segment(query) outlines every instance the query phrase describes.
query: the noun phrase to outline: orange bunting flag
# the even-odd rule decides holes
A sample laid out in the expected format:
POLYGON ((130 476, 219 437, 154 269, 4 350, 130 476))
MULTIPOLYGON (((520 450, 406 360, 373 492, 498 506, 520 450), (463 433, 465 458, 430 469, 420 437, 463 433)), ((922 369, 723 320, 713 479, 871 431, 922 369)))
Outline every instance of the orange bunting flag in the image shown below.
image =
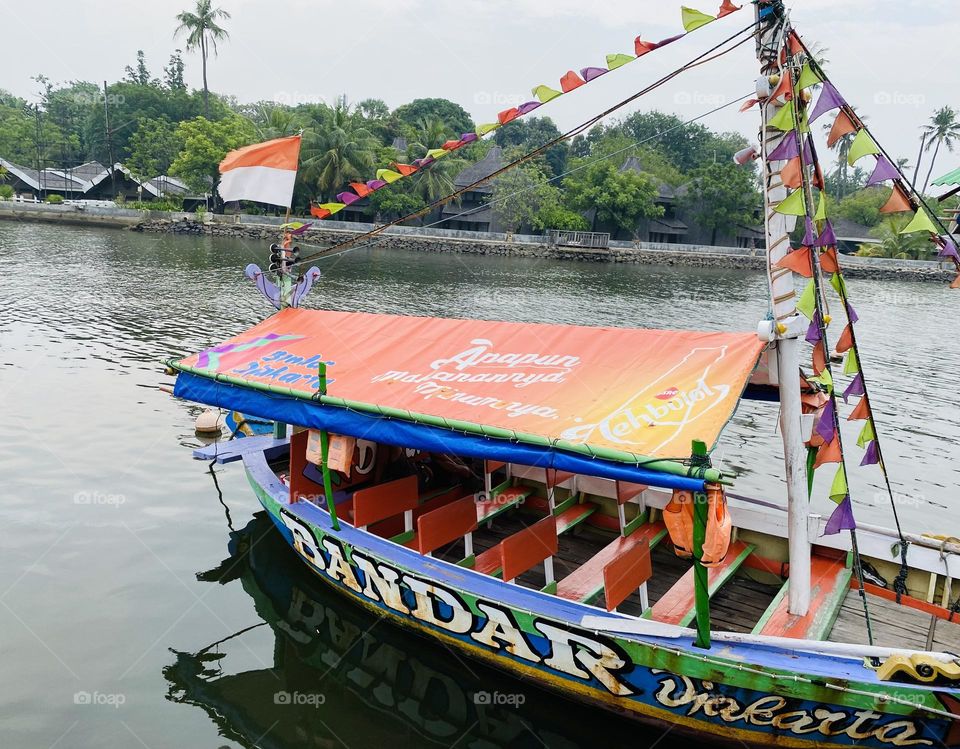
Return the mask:
POLYGON ((441 147, 443 150, 448 151, 456 150, 464 145, 463 141, 458 139, 451 139, 443 143, 441 147))
POLYGON ((817 163, 814 168, 813 175, 812 184, 821 191, 825 191, 825 182, 821 164, 817 163))
POLYGON ((639 35, 635 40, 635 51, 636 57, 640 57, 657 48, 656 43, 652 42, 643 41, 639 35))
POLYGON ((819 341, 814 345, 813 350, 812 362, 815 373, 818 377, 823 372, 826 366, 826 356, 825 347, 823 341, 819 341))
POLYGON ((816 469, 827 463, 838 463, 842 462, 842 455, 839 437, 835 436, 830 442, 822 445, 818 450, 813 468, 816 469))
POLYGON ((846 352, 853 346, 853 336, 852 327, 849 323, 844 329, 839 338, 836 345, 836 351, 841 354, 846 352))
POLYGON ((880 213, 893 213, 913 210, 913 206, 909 196, 902 186, 899 182, 895 183, 890 197, 884 205, 880 209, 880 213))
POLYGON ((798 274, 806 278, 811 278, 813 274, 811 262, 811 251, 809 247, 800 247, 789 253, 775 264, 779 267, 789 269, 798 274))
POLYGON ((394 166, 398 172, 404 176, 409 176, 418 171, 417 167, 407 164, 395 163, 394 166))
POLYGON ((578 76, 575 72, 571 70, 566 73, 561 79, 560 82, 561 89, 565 94, 585 84, 584 80, 578 76))
POLYGON ((776 89, 770 94, 770 99, 778 99, 782 96, 785 101, 790 101, 793 97, 793 92, 792 77, 789 71, 785 71, 776 89))
POLYGON ((838 273, 839 269, 835 248, 831 246, 831 248, 821 253, 820 258, 820 264, 823 271, 829 274, 838 273))
POLYGON ((799 156, 788 161, 781 170, 781 179, 786 187, 794 189, 801 187, 802 183, 802 164, 799 156))
POLYGON ((871 410, 870 410, 867 396, 862 396, 858 404, 847 418, 848 421, 866 420, 871 418, 871 410))
POLYGON ((749 99, 742 105, 739 110, 741 113, 746 111, 750 109, 754 106, 759 103, 759 99, 749 99))
POLYGON ((795 55, 804 53, 804 48, 798 36, 795 31, 791 31, 788 38, 788 44, 791 55, 795 55))
POLYGON ((366 184, 357 182, 359 183, 350 183, 350 187, 355 191, 358 196, 362 198, 368 196, 372 191, 366 184))
POLYGON ((737 11, 741 9, 742 6, 735 6, 731 0, 723 0, 721 7, 717 16, 718 19, 737 11))
POLYGON ((841 109, 830 132, 828 139, 828 147, 832 148, 840 138, 857 130, 856 126, 845 110, 841 109))
POLYGON ((498 114, 498 120, 502 126, 504 125, 520 116, 519 109, 514 107, 503 111, 498 114))
POLYGON ((310 214, 314 217, 319 219, 323 219, 331 215, 331 212, 327 209, 321 208, 312 204, 310 207, 310 214))

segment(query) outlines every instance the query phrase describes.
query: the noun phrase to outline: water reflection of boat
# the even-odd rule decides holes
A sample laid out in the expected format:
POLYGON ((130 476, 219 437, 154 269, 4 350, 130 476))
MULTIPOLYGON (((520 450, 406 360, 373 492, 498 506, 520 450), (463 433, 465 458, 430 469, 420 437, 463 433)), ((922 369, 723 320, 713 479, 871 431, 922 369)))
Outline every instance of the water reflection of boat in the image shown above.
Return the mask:
MULTIPOLYGON (((233 660, 248 662, 250 651, 242 641, 253 628, 244 629, 195 653, 175 651, 176 661, 164 669, 169 699, 204 708, 224 736, 246 747, 329 747, 360 744, 378 746, 406 743, 411 746, 518 747, 571 748, 591 744, 590 713, 580 705, 561 703, 532 685, 472 662, 464 662, 451 651, 435 649, 416 636, 389 625, 337 595, 333 595, 304 568, 266 516, 260 513, 244 529, 231 533, 228 559, 199 577, 222 585, 237 579, 253 600, 258 615, 273 631, 275 639, 273 661, 260 668, 230 671, 233 660)), ((646 744, 633 722, 605 722, 606 735, 629 737, 632 745, 646 744)))

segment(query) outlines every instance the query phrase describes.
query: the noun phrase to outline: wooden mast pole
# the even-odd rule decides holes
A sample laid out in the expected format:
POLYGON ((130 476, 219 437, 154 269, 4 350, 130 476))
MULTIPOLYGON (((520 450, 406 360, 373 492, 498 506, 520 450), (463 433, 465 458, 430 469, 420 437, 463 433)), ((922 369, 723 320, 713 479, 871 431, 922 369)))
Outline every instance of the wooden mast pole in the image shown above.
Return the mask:
MULTIPOLYGON (((788 601, 790 614, 802 616, 808 612, 810 602, 811 572, 809 526, 809 495, 807 490, 805 453, 801 422, 800 361, 800 338, 804 325, 796 311, 796 292, 793 272, 777 265, 791 250, 789 235, 796 223, 796 219, 773 211, 788 194, 780 173, 785 162, 771 162, 768 156, 783 140, 787 134, 767 124, 781 107, 767 96, 760 103, 762 119, 760 135, 768 277, 772 313, 776 335, 776 365, 780 396, 780 426, 783 443, 787 492, 789 539, 789 574, 788 601)), ((757 52, 762 78, 781 73, 780 52, 786 41, 789 25, 781 0, 760 0, 755 7, 759 26, 757 52)))

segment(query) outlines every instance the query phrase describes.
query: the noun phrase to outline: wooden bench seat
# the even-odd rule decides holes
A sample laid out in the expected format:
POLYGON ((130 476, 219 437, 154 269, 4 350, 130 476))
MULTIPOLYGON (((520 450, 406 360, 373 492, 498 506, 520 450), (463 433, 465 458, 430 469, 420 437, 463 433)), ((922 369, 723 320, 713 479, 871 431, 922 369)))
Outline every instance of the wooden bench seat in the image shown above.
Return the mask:
POLYGON ((494 492, 493 496, 489 496, 477 503, 477 515, 478 523, 487 523, 502 513, 520 505, 531 494, 532 490, 525 487, 511 487, 499 492, 494 492))
POLYGON ((643 525, 626 537, 618 537, 570 574, 558 582, 556 594, 565 599, 582 602, 588 602, 595 598, 603 591, 604 585, 603 571, 608 564, 639 543, 647 543, 652 550, 667 534, 664 524, 660 521, 643 525))
MULTIPOLYGON (((651 608, 651 618, 655 621, 685 626, 695 619, 694 570, 692 566, 651 608)), ((754 546, 737 541, 732 543, 722 564, 708 569, 708 590, 711 597, 728 581, 753 551, 754 546)))

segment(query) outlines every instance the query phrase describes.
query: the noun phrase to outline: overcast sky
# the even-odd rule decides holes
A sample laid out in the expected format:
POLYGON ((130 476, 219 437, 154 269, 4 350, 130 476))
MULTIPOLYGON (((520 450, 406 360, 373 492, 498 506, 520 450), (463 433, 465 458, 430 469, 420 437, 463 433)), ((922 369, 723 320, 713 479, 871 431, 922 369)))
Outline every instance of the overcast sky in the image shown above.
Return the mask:
MULTIPOLYGON (((680 32, 680 0, 446 0, 220 0, 233 17, 226 24, 231 35, 209 67, 210 88, 245 101, 271 99, 284 102, 329 101, 343 92, 353 101, 377 96, 393 107, 418 97, 444 96, 463 105, 479 123, 495 120, 498 111, 530 98, 530 87, 542 83, 556 87, 562 73, 590 65, 603 66, 606 53, 631 51, 636 34, 655 40, 680 32)), ((942 104, 960 105, 956 87, 960 58, 960 22, 956 0, 843 0, 797 0, 791 5, 794 24, 808 43, 827 47, 828 71, 836 85, 869 121, 876 136, 894 156, 916 160, 920 125, 942 104)), ((0 0, 0 28, 4 29, 0 87, 33 99, 38 87, 29 77, 42 73, 55 81, 118 79, 142 48, 152 73, 159 76, 172 50, 184 43, 173 39, 176 12, 188 6, 187 0, 132 2, 97 0, 0 0)), ((540 109, 566 130, 603 110, 750 23, 753 12, 750 6, 540 109)), ((756 66, 753 47, 746 45, 718 61, 688 73, 621 112, 659 108, 689 119, 752 90, 756 66)), ((709 118, 711 127, 756 135, 756 112, 739 114, 735 105, 709 118)), ((199 56, 186 55, 188 84, 201 86, 199 56)), ((694 7, 715 14, 720 0, 684 0, 694 7)), ((960 153, 941 156, 938 174, 960 164, 960 153)))

